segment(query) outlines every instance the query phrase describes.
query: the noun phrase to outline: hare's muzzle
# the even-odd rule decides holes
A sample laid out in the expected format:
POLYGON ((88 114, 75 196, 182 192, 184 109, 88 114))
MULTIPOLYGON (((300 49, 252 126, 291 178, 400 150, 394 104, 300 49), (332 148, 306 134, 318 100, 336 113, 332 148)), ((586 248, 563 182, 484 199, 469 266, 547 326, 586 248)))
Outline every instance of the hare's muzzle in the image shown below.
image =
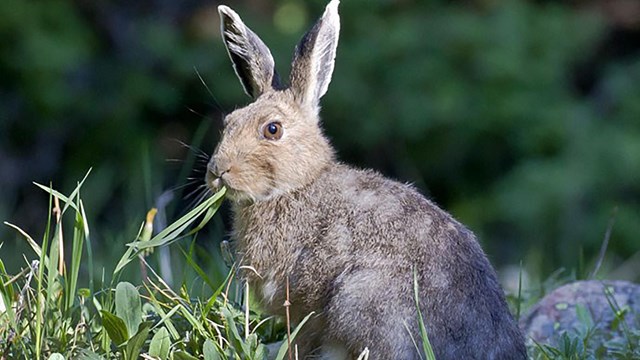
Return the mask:
POLYGON ((207 171, 205 176, 205 180, 206 184, 211 190, 216 191, 218 190, 223 186, 221 177, 216 170, 218 169, 213 162, 210 162, 207 167, 207 171))
POLYGON ((206 183, 212 190, 216 191, 220 189, 224 185, 223 180, 223 175, 227 173, 229 170, 227 167, 221 168, 218 161, 215 161, 215 158, 212 158, 208 164, 207 167, 206 180, 205 178, 206 183))
POLYGON ((212 174, 208 173, 207 172, 207 177, 206 181, 209 188, 214 191, 217 191, 223 186, 221 178, 210 176, 212 174))

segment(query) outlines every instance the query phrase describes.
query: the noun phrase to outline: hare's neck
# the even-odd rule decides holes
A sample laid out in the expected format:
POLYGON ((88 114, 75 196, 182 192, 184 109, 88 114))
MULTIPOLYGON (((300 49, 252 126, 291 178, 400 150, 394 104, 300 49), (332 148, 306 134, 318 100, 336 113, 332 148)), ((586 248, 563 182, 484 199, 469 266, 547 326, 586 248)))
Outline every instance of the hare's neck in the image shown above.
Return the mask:
POLYGON ((310 159, 303 164, 300 164, 300 168, 297 174, 301 178, 295 179, 295 185, 292 186, 284 191, 281 195, 288 196, 296 192, 302 191, 320 178, 321 178, 323 173, 336 164, 335 153, 329 141, 323 136, 320 133, 317 138, 323 140, 308 145, 307 154, 313 154, 314 159, 310 159))
POLYGON ((332 160, 327 162, 323 168, 317 170, 316 177, 303 187, 275 196, 267 200, 254 202, 232 202, 233 222, 233 236, 237 243, 238 255, 255 267, 269 267, 274 266, 284 270, 283 266, 289 262, 289 257, 294 255, 295 251, 291 251, 292 242, 305 225, 299 222, 308 219, 308 202, 309 194, 315 192, 313 189, 317 183, 322 183, 326 174, 337 164, 332 160), (271 265, 271 261, 277 262, 271 265))

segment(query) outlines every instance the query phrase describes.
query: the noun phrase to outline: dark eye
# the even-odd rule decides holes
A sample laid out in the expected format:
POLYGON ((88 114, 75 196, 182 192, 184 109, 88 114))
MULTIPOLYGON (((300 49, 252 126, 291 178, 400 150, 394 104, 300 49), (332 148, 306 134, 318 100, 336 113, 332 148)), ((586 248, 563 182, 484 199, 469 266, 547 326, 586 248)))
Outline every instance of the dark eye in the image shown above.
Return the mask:
POLYGON ((266 139, 273 140, 277 140, 281 138, 283 134, 283 129, 281 123, 277 122, 271 122, 266 125, 263 130, 263 135, 266 139))

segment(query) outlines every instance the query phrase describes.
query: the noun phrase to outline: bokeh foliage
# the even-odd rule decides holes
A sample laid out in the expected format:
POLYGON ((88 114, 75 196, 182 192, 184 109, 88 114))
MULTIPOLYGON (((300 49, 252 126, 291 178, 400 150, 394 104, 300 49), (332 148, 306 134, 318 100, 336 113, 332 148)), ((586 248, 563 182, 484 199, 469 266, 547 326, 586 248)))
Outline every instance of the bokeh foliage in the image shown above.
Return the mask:
MULTIPOLYGON (((440 1, 344 0, 341 6, 342 28, 334 79, 323 103, 324 126, 343 160, 364 167, 372 167, 403 181, 412 182, 475 231, 496 264, 519 263, 544 275, 561 266, 577 266, 576 254, 583 251, 587 260, 595 257, 614 209, 618 208, 609 253, 612 266, 640 250, 640 54, 604 65, 591 90, 579 92, 575 79, 582 64, 588 63, 607 34, 608 26, 599 13, 576 8, 571 2, 495 1, 446 2, 440 1)), ((178 184, 178 168, 163 160, 186 157, 189 153, 173 139, 191 143, 199 125, 209 129, 203 143, 197 145, 209 152, 216 142, 222 114, 247 102, 235 77, 218 34, 217 3, 194 0, 179 2, 149 0, 135 3, 120 1, 84 2, 2 0, 0 10, 0 217, 21 224, 32 233, 41 231, 47 198, 30 186, 32 180, 68 188, 91 166, 95 171, 85 185, 99 247, 114 242, 124 242, 123 229, 134 229, 164 190, 178 184)), ((324 6, 324 1, 227 1, 272 49, 281 74, 286 74, 294 44, 324 6)), ((0 241, 12 238, 3 228, 0 241)), ((184 205, 174 205, 173 217, 184 205)), ((221 237, 211 235, 210 245, 221 237)))

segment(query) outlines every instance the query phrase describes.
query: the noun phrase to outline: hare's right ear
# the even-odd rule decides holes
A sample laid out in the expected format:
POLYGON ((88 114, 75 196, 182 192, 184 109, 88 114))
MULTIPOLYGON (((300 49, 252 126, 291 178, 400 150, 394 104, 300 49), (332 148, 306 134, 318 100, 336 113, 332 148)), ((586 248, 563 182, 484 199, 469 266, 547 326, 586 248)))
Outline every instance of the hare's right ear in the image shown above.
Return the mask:
POLYGON ((222 5, 218 7, 221 20, 221 29, 223 40, 236 73, 241 82, 245 92, 251 97, 256 98, 269 89, 279 87, 279 79, 275 69, 274 61, 269 49, 259 37, 244 24, 236 12, 226 6, 222 5))
POLYGON ((327 91, 333 72, 340 27, 340 21, 338 13, 339 0, 333 0, 327 5, 323 15, 313 27, 304 36, 296 48, 292 65, 291 80, 291 89, 297 101, 303 105, 317 109, 321 98, 327 91))

